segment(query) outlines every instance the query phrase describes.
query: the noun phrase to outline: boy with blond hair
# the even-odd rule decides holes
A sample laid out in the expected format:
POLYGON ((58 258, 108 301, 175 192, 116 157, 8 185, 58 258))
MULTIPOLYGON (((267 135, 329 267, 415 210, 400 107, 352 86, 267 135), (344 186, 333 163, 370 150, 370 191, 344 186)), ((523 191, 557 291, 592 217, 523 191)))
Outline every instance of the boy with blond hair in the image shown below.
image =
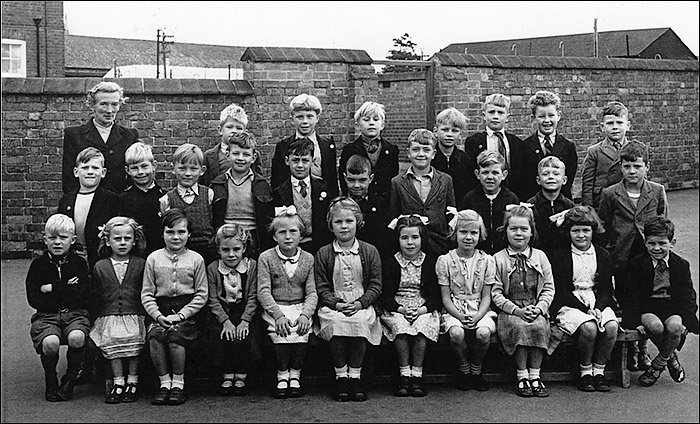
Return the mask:
MULTIPOLYGON (((239 105, 232 103, 221 111, 219 122, 218 131, 222 141, 204 152, 204 165, 206 168, 198 183, 209 186, 213 178, 227 171, 231 167, 228 157, 228 148, 230 141, 234 134, 246 131, 248 123, 248 118, 244 109, 239 105)), ((256 172, 262 173, 262 167, 260 159, 258 154, 253 166, 256 172)))
POLYGON ((456 201, 460 201, 468 191, 474 188, 478 183, 471 167, 474 161, 468 154, 458 148, 467 129, 467 121, 463 113, 452 107, 441 111, 437 116, 433 131, 436 135, 438 142, 435 158, 432 163, 435 168, 450 175, 453 180, 456 201))
POLYGON ((537 166, 538 175, 536 181, 540 188, 539 192, 527 200, 532 206, 537 232, 537 241, 535 246, 549 254, 552 250, 570 245, 571 241, 570 236, 563 227, 557 225, 557 219, 552 217, 558 214, 563 214, 574 206, 574 202, 563 194, 563 188, 567 184, 566 165, 557 156, 549 155, 540 160, 537 166))
POLYGON ((180 209, 186 214, 191 225, 191 231, 187 243, 188 248, 200 254, 208 264, 216 259, 217 255, 211 251, 209 243, 214 233, 214 228, 212 224, 212 205, 214 198, 214 191, 208 187, 197 182, 206 169, 203 163, 203 152, 197 145, 186 143, 177 148, 173 155, 173 173, 177 180, 177 186, 172 189, 159 199, 161 215, 169 210, 176 208, 180 209))
POLYGON ((322 109, 319 99, 315 96, 307 94, 300 94, 291 100, 289 106, 290 117, 295 128, 295 133, 282 140, 276 144, 271 166, 271 176, 270 185, 273 190, 278 187, 291 176, 285 161, 287 147, 294 139, 308 138, 314 143, 314 154, 311 172, 312 178, 326 181, 329 196, 332 200, 339 192, 338 186, 337 163, 336 146, 332 139, 318 135, 316 129, 322 109))
POLYGON ((274 216, 273 198, 269 183, 263 176, 252 169, 252 165, 255 161, 257 156, 257 144, 254 135, 245 131, 233 135, 229 143, 228 156, 231 165, 230 169, 214 178, 210 184, 214 194, 213 215, 213 224, 215 229, 224 224, 237 224, 250 233, 250 241, 247 251, 249 257, 256 259, 261 252, 273 246, 274 241, 267 229, 274 216))
POLYGON ((554 156, 560 159, 565 166, 566 174, 566 180, 561 190, 562 194, 569 199, 573 199, 571 190, 577 170, 578 162, 575 144, 570 141, 560 133, 558 126, 561 116, 561 101, 558 95, 551 92, 542 90, 537 92, 529 98, 528 105, 531 110, 531 116, 536 127, 536 132, 523 141, 523 156, 524 165, 523 198, 530 198, 541 190, 536 179, 539 172, 539 162, 547 156, 554 156))
POLYGON ((622 180, 620 153, 622 148, 630 143, 637 143, 645 149, 648 157, 648 147, 642 142, 635 140, 629 140, 626 135, 630 128, 629 113, 625 105, 617 101, 608 102, 603 108, 600 126, 605 139, 588 147, 583 164, 582 179, 582 205, 594 206, 595 210, 599 210, 601 194, 604 189, 622 180))
POLYGON ((423 241, 424 252, 437 258, 450 250, 452 243, 449 237, 450 230, 446 216, 447 207, 456 207, 453 184, 451 176, 434 168, 431 163, 435 155, 436 141, 434 133, 426 129, 414 129, 409 135, 407 148, 410 165, 406 172, 391 179, 391 191, 389 209, 389 216, 394 218, 403 215, 417 214, 429 218, 426 227, 428 234, 427 240, 423 241))
POLYGON ((473 160, 471 168, 475 171, 479 168, 475 161, 480 152, 486 150, 497 151, 505 160, 505 170, 507 170, 507 178, 503 181, 503 185, 508 187, 520 198, 525 198, 521 194, 522 183, 524 179, 522 161, 523 141, 518 137, 504 129, 509 119, 509 111, 511 102, 510 98, 500 93, 493 93, 485 98, 482 112, 485 124, 485 130, 471 135, 465 140, 465 151, 473 160))
POLYGON ((43 254, 32 261, 26 277, 26 294, 29 305, 37 311, 31 318, 30 333, 35 351, 40 355, 46 383, 45 398, 48 402, 66 401, 72 399, 74 389, 85 351, 85 345, 91 326, 88 310, 89 281, 87 263, 70 248, 76 239, 74 221, 64 214, 54 214, 46 221, 43 239, 47 249, 43 254), (66 373, 59 386, 56 368, 58 364, 61 343, 68 344, 66 373))
POLYGON ((143 227, 146 243, 145 251, 139 254, 145 259, 150 253, 165 246, 161 229, 160 199, 168 192, 160 186, 155 179, 157 164, 153 155, 152 146, 141 142, 136 142, 129 147, 125 154, 126 172, 131 178, 133 184, 120 194, 120 199, 124 205, 124 212, 133 218, 143 227))
MULTIPOLYGON (((391 186, 391 179, 399 173, 399 148, 382 137, 381 133, 385 126, 385 110, 384 105, 370 101, 363 103, 354 115, 355 127, 361 132, 355 141, 343 147, 340 159, 339 168, 343 173, 350 157, 356 154, 367 157, 370 161, 374 175, 371 185, 371 191, 389 197, 391 186)), ((340 186, 342 193, 347 194, 348 188, 344 178, 340 178, 340 186)))

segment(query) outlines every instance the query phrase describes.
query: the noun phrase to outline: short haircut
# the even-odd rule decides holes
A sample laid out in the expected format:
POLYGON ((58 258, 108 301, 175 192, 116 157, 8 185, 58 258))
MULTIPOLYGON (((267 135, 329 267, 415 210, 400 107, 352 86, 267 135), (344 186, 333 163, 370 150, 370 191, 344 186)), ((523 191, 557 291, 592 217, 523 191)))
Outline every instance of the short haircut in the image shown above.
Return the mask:
POLYGON ((410 149, 410 144, 414 143, 422 145, 429 145, 434 148, 436 147, 436 138, 435 134, 431 131, 426 129, 419 128, 412 130, 408 137, 408 146, 410 149))
POLYGON ((98 92, 109 93, 118 92, 120 96, 119 103, 124 104, 128 99, 128 97, 125 97, 123 88, 115 82, 104 81, 97 84, 90 89, 87 93, 85 104, 89 107, 95 106, 96 102, 95 97, 98 92))
POLYGON ((485 110, 487 105, 493 105, 505 108, 507 110, 509 110, 511 102, 509 97, 505 96, 504 94, 498 93, 493 93, 485 98, 483 106, 483 110, 485 110))
POLYGON ((173 163, 180 163, 185 164, 190 163, 197 164, 201 167, 204 163, 204 157, 201 148, 194 144, 190 143, 185 143, 178 147, 175 151, 172 159, 173 163))
POLYGON ((268 230, 271 235, 274 235, 281 222, 287 220, 294 221, 299 229, 301 234, 305 233, 306 227, 301 217, 297 214, 287 215, 289 214, 283 214, 274 217, 268 226, 268 230))
POLYGON ((482 217, 475 211, 471 209, 464 209, 466 210, 459 211, 456 217, 456 221, 455 226, 452 230, 450 234, 450 238, 454 241, 456 241, 456 236, 458 229, 464 226, 469 225, 474 225, 478 226, 480 233, 479 237, 479 241, 485 241, 487 236, 487 231, 482 217))
POLYGON ((251 237, 249 232, 239 225, 231 223, 232 224, 223 224, 217 229, 211 240, 211 244, 216 250, 221 246, 222 242, 228 239, 238 239, 247 251, 251 237))
POLYGON ((329 230, 332 230, 332 222, 334 214, 338 211, 343 210, 350 210, 355 216, 357 223, 356 229, 360 229, 364 224, 364 218, 360 207, 355 200, 348 196, 339 196, 332 200, 328 208, 326 220, 329 230))
POLYGON ((622 103, 618 101, 611 101, 604 106, 602 110, 602 117, 610 115, 620 117, 624 117, 629 118, 629 113, 627 107, 622 103))
POLYGON ((358 175, 364 173, 366 170, 370 176, 372 173, 372 167, 370 159, 367 157, 359 154, 351 155, 346 164, 346 168, 345 173, 348 174, 358 175))
POLYGON ((528 101, 528 105, 531 110, 532 116, 535 116, 537 107, 545 107, 549 105, 554 105, 556 110, 559 110, 561 106, 561 101, 558 95, 549 91, 541 90, 542 91, 537 91, 534 95, 530 97, 528 101))
POLYGON ((501 165, 501 169, 506 169, 506 163, 505 159, 499 152, 491 150, 484 150, 477 155, 476 161, 478 168, 485 168, 491 165, 497 164, 501 165))
POLYGON ((298 111, 315 111, 319 116, 322 111, 322 107, 320 101, 316 96, 307 94, 301 94, 291 99, 289 106, 289 110, 291 114, 298 111))
POLYGON ((70 233, 75 235, 75 224, 72 218, 64 214, 56 213, 58 214, 51 215, 47 220, 45 224, 44 230, 46 235, 52 235, 62 233, 70 233))
POLYGON ((376 102, 371 101, 367 101, 362 104, 357 110, 354 115, 355 122, 359 121, 361 118, 366 116, 369 117, 376 115, 383 121, 385 121, 385 109, 384 105, 376 102))
POLYGON ((594 233, 603 233, 605 230, 602 222, 595 210, 591 206, 577 205, 567 211, 564 216, 562 227, 569 230, 574 226, 590 226, 594 233))
POLYGON ((395 229, 395 234, 397 245, 400 239, 401 231, 404 228, 417 227, 421 238, 421 250, 425 251, 426 246, 428 242, 428 232, 420 218, 416 213, 412 215, 399 217, 395 229))
POLYGON ((257 143, 255 136, 251 133, 247 131, 241 131, 243 132, 234 133, 231 137, 229 141, 229 145, 234 145, 244 149, 256 149, 257 143))
POLYGON ((545 157, 539 161, 537 169, 539 175, 544 167, 552 167, 561 169, 565 174, 566 166, 562 160, 555 156, 551 155, 545 157))
POLYGON ((453 107, 451 107, 442 111, 437 115, 436 120, 435 126, 445 125, 457 127, 462 131, 466 131, 468 126, 467 120, 463 113, 453 107))
POLYGON ((186 213, 182 209, 176 208, 171 208, 163 214, 161 225, 161 233, 167 228, 172 228, 179 222, 183 220, 187 221, 187 229, 191 234, 191 229, 192 225, 186 213))
POLYGON ((674 239, 675 233, 675 226, 671 220, 663 216, 655 216, 645 221, 644 226, 644 235, 645 239, 654 236, 667 238, 670 242, 674 239))
POLYGON ((76 167, 78 167, 82 164, 88 163, 90 161, 95 158, 99 158, 102 162, 102 166, 104 167, 105 161, 104 155, 97 148, 91 147, 87 147, 79 152, 76 158, 76 167))
POLYGON ((506 210, 503 220, 503 225, 501 229, 507 242, 507 229, 510 219, 514 217, 522 217, 527 219, 531 229, 532 235, 528 245, 532 246, 537 244, 538 237, 533 210, 529 206, 518 205, 506 210))
POLYGON ((315 148, 313 142, 308 138, 304 137, 304 138, 295 139, 289 144, 285 153, 285 158, 293 155, 298 156, 302 156, 309 155, 313 157, 315 148))
POLYGON ((220 116, 220 124, 222 127, 229 118, 230 118, 239 122, 243 124, 244 127, 247 127, 248 123, 248 118, 246 113, 244 109, 240 106, 234 103, 232 103, 221 111, 220 116))
POLYGON ((105 258, 110 257, 113 252, 111 248, 108 244, 109 237, 113 229, 118 226, 128 226, 132 228, 134 237, 134 245, 132 250, 134 250, 139 253, 144 252, 146 248, 146 241, 143 229, 132 217, 117 216, 108 220, 100 231, 99 234, 100 240, 98 248, 98 253, 100 257, 105 258))
POLYGON ((637 160, 637 158, 643 158, 644 164, 648 163, 648 154, 647 150, 643 144, 638 142, 630 142, 624 145, 620 151, 620 160, 633 162, 637 160))
POLYGON ((125 161, 126 165, 129 165, 139 163, 143 161, 147 161, 152 163, 156 162, 152 150, 152 146, 139 141, 133 144, 126 150, 125 155, 125 161))

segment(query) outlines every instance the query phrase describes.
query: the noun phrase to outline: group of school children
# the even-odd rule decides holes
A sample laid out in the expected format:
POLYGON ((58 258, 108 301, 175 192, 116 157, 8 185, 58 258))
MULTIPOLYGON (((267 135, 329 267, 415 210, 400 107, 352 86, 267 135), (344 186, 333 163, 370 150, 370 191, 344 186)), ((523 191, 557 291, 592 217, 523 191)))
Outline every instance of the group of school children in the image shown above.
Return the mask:
POLYGON ((482 106, 486 130, 462 139, 468 125, 465 116, 453 107, 439 113, 434 130, 415 129, 407 140, 408 170, 399 173, 398 147, 382 137, 386 116, 383 105, 366 101, 354 115, 358 138, 342 148, 338 169, 335 142, 315 132, 322 110, 318 98, 303 93, 291 100, 289 110, 296 133, 276 144, 269 181, 265 178, 245 111, 235 103, 222 110, 218 129, 222 141, 205 152, 190 142, 178 146, 171 159, 177 186, 166 192, 155 180, 156 163, 152 146, 138 141, 138 132, 115 124, 116 114, 126 99, 117 83, 102 82, 89 91, 87 101, 95 115, 85 126, 66 128, 64 143, 64 196, 45 226, 46 252, 32 262, 26 279, 27 299, 34 309, 30 334, 45 371, 46 401, 70 401, 81 374, 88 372, 91 349, 108 360, 114 381, 105 403, 127 403, 140 399, 139 356, 146 343, 160 384, 153 405, 178 405, 187 401, 184 378, 187 350, 201 339, 206 322, 216 325, 223 356, 219 395, 245 396, 250 362, 261 357, 261 333, 270 337, 276 362, 275 398, 303 397, 301 374, 311 333, 328 344, 335 377, 332 396, 338 401, 366 401, 362 370, 366 349, 385 338, 395 346, 399 373, 394 395, 424 397, 423 366, 427 345, 447 333, 459 368, 458 389, 489 390, 481 370, 493 333, 516 366, 516 395, 541 398, 549 395, 539 373, 555 330, 577 338, 581 377, 576 386, 583 391, 611 391, 604 372, 620 327, 637 330, 656 345, 659 354, 651 361, 643 342, 636 358, 640 386, 652 386, 666 368, 677 383, 686 377, 677 355, 689 331, 698 334, 697 304, 688 262, 671 251, 675 237, 663 186, 647 180, 648 150, 643 143, 626 139, 629 112, 619 101, 603 107, 601 126, 605 139, 589 147, 584 161, 582 205, 575 205, 570 193, 577 166, 576 146, 558 132, 561 103, 556 94, 540 90, 529 100, 536 132, 524 141, 505 131, 511 101, 501 93, 488 96, 482 106), (67 344, 67 370, 59 385, 56 369, 60 344, 67 344))

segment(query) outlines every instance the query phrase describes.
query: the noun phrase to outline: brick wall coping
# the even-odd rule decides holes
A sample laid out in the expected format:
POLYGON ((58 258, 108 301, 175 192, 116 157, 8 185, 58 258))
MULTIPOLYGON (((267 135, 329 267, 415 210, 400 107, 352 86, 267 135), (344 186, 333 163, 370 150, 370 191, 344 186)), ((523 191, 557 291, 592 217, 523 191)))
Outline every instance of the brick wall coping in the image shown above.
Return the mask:
POLYGON ((372 60, 368 53, 363 50, 340 49, 304 48, 290 47, 248 47, 240 58, 242 62, 323 62, 357 64, 371 64, 372 60))
POLYGON ((2 78, 2 94, 86 94, 88 90, 101 81, 114 81, 124 88, 126 96, 144 94, 191 95, 208 94, 217 95, 221 94, 246 96, 254 94, 252 85, 246 80, 183 79, 128 78, 120 78, 116 79, 110 78, 58 78, 54 77, 38 78, 2 78))
POLYGON ((387 73, 388 74, 378 74, 378 80, 381 82, 406 81, 421 80, 426 80, 426 71, 415 71, 413 72, 387 73))
POLYGON ((530 56, 469 54, 451 53, 437 53, 431 58, 444 66, 488 67, 507 68, 580 69, 606 69, 639 70, 680 71, 699 71, 699 62, 691 60, 641 59, 615 58, 566 57, 548 56, 530 56))

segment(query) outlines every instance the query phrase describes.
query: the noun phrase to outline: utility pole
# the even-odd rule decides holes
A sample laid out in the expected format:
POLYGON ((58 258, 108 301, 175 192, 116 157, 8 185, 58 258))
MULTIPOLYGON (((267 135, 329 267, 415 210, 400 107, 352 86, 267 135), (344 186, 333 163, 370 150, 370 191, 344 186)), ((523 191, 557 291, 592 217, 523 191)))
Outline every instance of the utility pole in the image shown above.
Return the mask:
MULTIPOLYGON (((161 50, 163 57, 163 63, 164 73, 163 71, 164 78, 167 78, 167 65, 166 61, 167 59, 167 55, 170 51, 169 46, 174 43, 171 41, 167 41, 168 38, 173 38, 173 35, 166 35, 165 29, 163 29, 161 45, 161 50)), ((172 72, 171 75, 172 78, 172 72)))
POLYGON ((598 58, 599 54, 598 39, 597 22, 597 18, 594 18, 594 57, 598 58))
POLYGON ((160 29, 157 30, 156 49, 156 57, 157 61, 156 68, 156 76, 157 80, 159 78, 160 70, 160 29))
POLYGON ((36 44, 37 66, 37 77, 40 77, 41 60, 39 59, 41 58, 40 51, 40 26, 42 19, 42 17, 36 17, 38 18, 33 18, 33 22, 35 23, 36 29, 36 44))

